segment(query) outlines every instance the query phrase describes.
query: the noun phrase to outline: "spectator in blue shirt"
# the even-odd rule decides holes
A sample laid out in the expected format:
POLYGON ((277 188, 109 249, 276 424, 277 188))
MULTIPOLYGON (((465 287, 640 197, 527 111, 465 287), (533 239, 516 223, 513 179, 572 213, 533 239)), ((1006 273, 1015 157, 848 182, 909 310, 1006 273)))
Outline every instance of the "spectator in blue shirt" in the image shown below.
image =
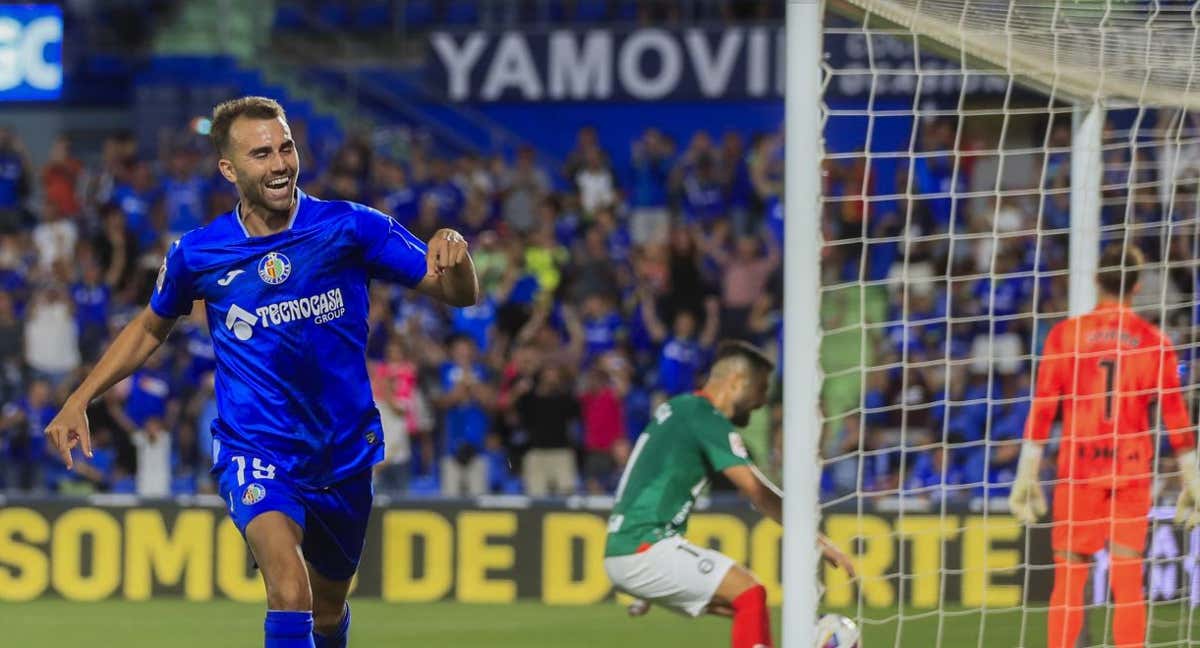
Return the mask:
POLYGON ((383 212, 391 216, 402 225, 408 227, 417 219, 422 195, 418 188, 410 182, 404 166, 399 163, 389 160, 381 160, 380 167, 383 194, 379 199, 377 206, 383 212))
POLYGON ((216 370, 215 352, 210 332, 208 327, 205 308, 196 308, 190 316, 181 320, 175 329, 182 337, 189 361, 184 371, 184 380, 187 385, 194 385, 201 384, 205 376, 216 370))
POLYGON ((685 177, 683 184, 683 215, 687 222, 707 228, 726 216, 729 210, 724 188, 717 173, 716 163, 711 156, 706 155, 699 158, 692 169, 685 177))
POLYGON ((433 201, 437 208, 437 214, 445 227, 451 226, 459 221, 461 211, 465 202, 465 195, 462 189, 453 180, 449 163, 443 159, 436 159, 432 165, 432 176, 428 185, 422 188, 422 199, 427 198, 433 201))
POLYGON ((142 427, 149 418, 153 417, 173 422, 177 404, 171 399, 173 392, 171 377, 165 366, 169 349, 165 345, 149 357, 146 363, 130 377, 130 387, 125 406, 125 413, 137 428, 142 427))
POLYGON ((495 390, 489 382, 486 368, 476 359, 477 351, 473 340, 466 336, 457 336, 450 341, 450 360, 441 366, 441 394, 436 404, 445 411, 443 458, 441 462, 441 491, 446 496, 477 495, 486 494, 488 486, 488 464, 484 452, 490 421, 489 413, 494 406, 495 390))
POLYGON ((696 316, 691 310, 681 309, 676 312, 669 332, 660 318, 652 295, 646 290, 642 291, 640 302, 644 325, 654 341, 660 345, 655 388, 669 397, 693 391, 699 373, 707 364, 719 331, 719 302, 714 296, 706 299, 706 314, 702 331, 698 325, 696 316))
POLYGON ((468 336, 473 340, 480 351, 485 353, 489 350, 493 326, 497 319, 497 310, 495 301, 491 295, 483 295, 476 305, 459 309, 454 309, 452 316, 452 328, 455 333, 468 336))
POLYGON ((28 223, 29 217, 24 213, 23 204, 31 190, 32 176, 31 165, 23 144, 14 132, 9 127, 0 127, 0 234, 17 230, 28 223))
POLYGON ((86 362, 92 362, 97 359, 107 336, 107 319, 110 306, 111 292, 107 284, 103 282, 99 267, 91 261, 82 264, 81 280, 71 286, 70 291, 79 332, 79 342, 82 359, 86 362))
MULTIPOLYGON (((965 173, 955 168, 955 126, 952 120, 944 118, 930 123, 922 133, 921 144, 922 155, 913 158, 910 192, 921 201, 921 206, 926 209, 930 220, 925 233, 947 232, 954 212, 956 199, 952 194, 960 194, 966 191, 965 173), (938 194, 932 198, 921 198, 929 194, 938 194)), ((957 220, 963 220, 960 214, 957 220)))
POLYGON ((655 128, 649 128, 631 147, 632 189, 630 197, 631 215, 631 237, 637 245, 660 244, 665 241, 669 227, 670 216, 667 206, 668 201, 667 188, 673 163, 674 143, 655 128))
POLYGON ((964 476, 960 468, 952 462, 947 463, 951 453, 943 446, 936 447, 908 455, 906 480, 904 486, 905 491, 911 495, 924 496, 936 501, 944 498, 956 499, 967 494, 956 486, 963 486, 964 476))
POLYGON ((34 380, 29 385, 27 392, 15 402, 4 405, 0 412, 0 437, 7 447, 7 456, 1 463, 8 463, 5 487, 25 491, 41 491, 48 487, 53 489, 65 470, 47 443, 42 432, 57 413, 50 383, 42 380, 34 380))
POLYGON ((168 238, 172 240, 193 229, 200 227, 208 221, 207 203, 209 183, 204 176, 196 171, 196 161, 199 157, 192 151, 182 147, 172 151, 169 166, 170 173, 162 180, 162 199, 165 212, 168 238))
POLYGON ((751 210, 754 193, 747 162, 744 142, 740 133, 728 130, 722 137, 720 151, 721 162, 719 176, 728 204, 731 219, 737 234, 749 234, 757 229, 761 221, 758 214, 751 210))
POLYGON ((995 271, 993 275, 981 278, 975 286, 973 293, 981 310, 980 314, 987 316, 978 326, 978 332, 984 334, 992 331, 996 335, 1008 332, 1012 324, 1012 318, 1028 300, 1034 283, 1017 274, 1020 260, 1009 254, 997 254, 995 261, 995 271))
POLYGON ((605 294, 595 293, 584 298, 580 315, 585 339, 585 354, 584 363, 587 367, 594 359, 615 348, 626 339, 628 335, 626 325, 612 298, 605 294))
POLYGON ((127 225, 134 235, 141 249, 146 249, 155 246, 161 236, 153 213, 161 194, 154 185, 153 175, 149 164, 144 161, 130 162, 126 171, 128 181, 117 184, 113 191, 113 199, 125 214, 127 225))
POLYGON ((1030 410, 1030 385, 1028 372, 1019 372, 1007 380, 1010 384, 1006 396, 1014 401, 1006 405, 993 405, 994 422, 991 428, 987 446, 987 482, 980 494, 990 498, 1007 497, 1015 476, 1025 426, 1030 410))

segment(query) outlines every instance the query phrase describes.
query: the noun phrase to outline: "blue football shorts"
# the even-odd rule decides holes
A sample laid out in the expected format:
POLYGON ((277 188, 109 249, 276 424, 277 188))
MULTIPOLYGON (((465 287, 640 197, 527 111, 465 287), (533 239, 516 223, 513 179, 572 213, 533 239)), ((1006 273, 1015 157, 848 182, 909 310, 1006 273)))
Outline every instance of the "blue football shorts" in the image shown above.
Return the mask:
POLYGON ((265 460, 232 450, 224 450, 212 471, 218 478, 218 489, 230 512, 231 518, 244 537, 249 523, 260 514, 270 511, 279 511, 297 523, 303 532, 302 553, 306 561, 321 575, 330 580, 348 580, 356 572, 363 550, 373 498, 373 486, 369 469, 325 488, 304 487, 289 480, 287 475, 265 460))

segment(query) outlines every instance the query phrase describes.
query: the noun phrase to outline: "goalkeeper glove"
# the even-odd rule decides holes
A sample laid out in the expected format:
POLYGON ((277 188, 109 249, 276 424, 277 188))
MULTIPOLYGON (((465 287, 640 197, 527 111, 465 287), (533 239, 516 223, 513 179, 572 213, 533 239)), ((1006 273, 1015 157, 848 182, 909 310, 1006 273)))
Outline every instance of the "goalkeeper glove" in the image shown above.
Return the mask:
POLYGON ((1196 450, 1189 450, 1177 457, 1180 469, 1182 487, 1177 504, 1175 518, 1176 524, 1184 524, 1186 529, 1191 529, 1200 523, 1200 468, 1197 464, 1196 450))
POLYGON ((1045 514, 1047 509, 1046 502, 1039 480, 1039 469, 1044 450, 1042 444, 1026 441, 1022 447, 1016 476, 1008 500, 1011 513, 1020 523, 1027 525, 1035 523, 1039 517, 1045 514))

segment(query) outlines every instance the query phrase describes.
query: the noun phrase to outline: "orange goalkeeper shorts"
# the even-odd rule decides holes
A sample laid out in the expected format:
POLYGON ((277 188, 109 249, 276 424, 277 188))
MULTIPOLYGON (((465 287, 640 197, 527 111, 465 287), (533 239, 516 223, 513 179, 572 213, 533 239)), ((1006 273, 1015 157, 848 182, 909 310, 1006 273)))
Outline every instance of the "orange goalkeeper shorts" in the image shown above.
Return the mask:
POLYGON ((1110 542, 1142 552, 1145 548, 1151 499, 1149 485, 1116 488, 1060 483, 1054 489, 1053 505, 1052 546, 1054 550, 1089 555, 1107 547, 1110 542))

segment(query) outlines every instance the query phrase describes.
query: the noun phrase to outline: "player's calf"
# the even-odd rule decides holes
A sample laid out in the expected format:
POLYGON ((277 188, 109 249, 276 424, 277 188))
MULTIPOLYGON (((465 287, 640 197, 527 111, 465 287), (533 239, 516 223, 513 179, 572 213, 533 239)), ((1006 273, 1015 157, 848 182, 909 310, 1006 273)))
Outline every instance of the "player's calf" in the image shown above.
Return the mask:
POLYGON ((766 589, 751 572, 738 564, 729 569, 717 590, 710 607, 727 607, 733 611, 732 648, 771 648, 772 642, 766 589))
POLYGON ((347 647, 351 616, 350 607, 346 601, 351 583, 351 579, 339 580, 328 579, 309 564, 308 574, 313 594, 314 639, 316 648, 343 648, 347 647))
POLYGON ((1113 632, 1116 646, 1122 648, 1144 645, 1146 625, 1146 613, 1143 589, 1143 559, 1141 553, 1136 550, 1113 543, 1111 550, 1110 579, 1114 605, 1113 620, 1113 632))
POLYGON ((351 612, 347 603, 342 613, 334 616, 332 625, 324 625, 321 618, 315 618, 315 627, 313 633, 314 648, 344 648, 348 647, 349 632, 351 621, 351 612))

